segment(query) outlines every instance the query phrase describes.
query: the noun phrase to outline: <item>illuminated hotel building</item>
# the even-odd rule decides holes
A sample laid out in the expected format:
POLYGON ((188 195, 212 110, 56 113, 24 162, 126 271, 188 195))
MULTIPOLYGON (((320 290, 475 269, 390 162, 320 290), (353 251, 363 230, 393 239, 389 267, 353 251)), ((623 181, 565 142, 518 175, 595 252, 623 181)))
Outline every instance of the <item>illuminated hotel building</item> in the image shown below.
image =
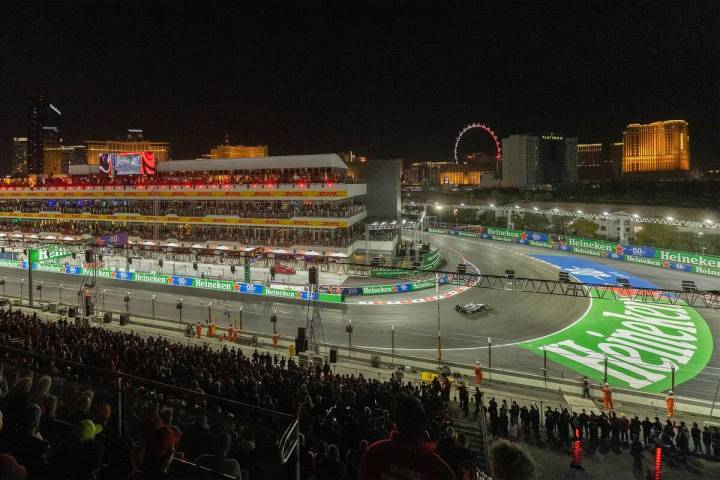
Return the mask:
POLYGON ((268 149, 267 145, 256 146, 234 145, 223 144, 211 149, 209 156, 210 159, 221 159, 244 158, 255 158, 268 157, 268 149))
POLYGON ((87 163, 90 165, 98 165, 100 154, 109 153, 144 152, 149 151, 154 153, 156 161, 162 162, 170 160, 169 147, 169 142, 154 142, 142 140, 138 141, 121 141, 108 140, 104 141, 86 141, 87 147, 87 163))
POLYGON ((623 135, 623 173, 690 171, 689 139, 687 122, 683 120, 656 121, 650 124, 629 124, 623 135))

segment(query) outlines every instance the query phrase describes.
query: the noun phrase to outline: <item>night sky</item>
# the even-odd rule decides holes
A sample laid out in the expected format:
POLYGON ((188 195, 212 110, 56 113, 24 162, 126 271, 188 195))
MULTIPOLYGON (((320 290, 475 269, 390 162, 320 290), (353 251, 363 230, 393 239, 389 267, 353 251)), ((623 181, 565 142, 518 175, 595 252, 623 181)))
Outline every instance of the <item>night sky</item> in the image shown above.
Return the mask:
POLYGON ((74 3, 3 3, 0 24, 0 140, 5 148, 12 136, 25 135, 26 94, 44 94, 64 112, 63 134, 66 144, 119 137, 128 127, 143 128, 147 139, 170 141, 174 159, 199 157, 229 133, 233 143, 268 144, 271 154, 338 152, 351 149, 375 158, 396 157, 419 161, 451 159, 455 134, 468 122, 487 122, 500 135, 553 132, 578 138, 580 142, 619 141, 627 123, 683 118, 689 122, 693 164, 719 165, 720 85, 720 10, 717 2, 589 2, 501 2, 269 3, 74 3))

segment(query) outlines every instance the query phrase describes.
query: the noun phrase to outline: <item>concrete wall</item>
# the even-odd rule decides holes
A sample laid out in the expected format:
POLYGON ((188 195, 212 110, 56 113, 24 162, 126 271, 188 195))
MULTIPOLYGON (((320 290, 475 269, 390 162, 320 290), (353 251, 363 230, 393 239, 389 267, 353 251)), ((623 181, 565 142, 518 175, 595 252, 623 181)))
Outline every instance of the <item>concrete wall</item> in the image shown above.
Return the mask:
POLYGON ((400 220, 401 204, 401 180, 402 160, 398 159, 389 159, 387 160, 372 160, 367 162, 366 175, 367 194, 366 199, 367 211, 368 217, 379 217, 389 219, 400 220))

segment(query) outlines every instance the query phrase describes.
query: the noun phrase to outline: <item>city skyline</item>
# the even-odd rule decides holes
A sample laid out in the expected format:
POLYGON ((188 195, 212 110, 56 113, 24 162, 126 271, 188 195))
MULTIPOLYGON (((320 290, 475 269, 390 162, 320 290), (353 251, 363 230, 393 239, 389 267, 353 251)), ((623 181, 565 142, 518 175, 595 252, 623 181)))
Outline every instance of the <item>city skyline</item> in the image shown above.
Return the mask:
POLYGON ((715 129, 719 115, 718 63, 706 60, 717 57, 718 45, 711 40, 719 7, 699 1, 677 10, 678 2, 655 3, 649 11, 640 4, 489 4, 481 6, 459 3, 447 8, 431 4, 403 3, 336 6, 313 4, 210 4, 192 5, 86 4, 82 9, 68 8, 68 4, 12 4, 6 17, 16 19, 1 31, 2 50, 8 66, 0 76, 7 106, 0 114, 0 143, 10 145, 13 137, 25 137, 26 95, 42 95, 63 111, 63 138, 71 145, 94 139, 113 139, 130 127, 143 128, 147 137, 171 142, 174 158, 198 158, 222 141, 226 131, 237 144, 268 145, 275 154, 359 151, 375 158, 401 157, 411 161, 450 159, 455 135, 466 123, 480 121, 491 125, 501 137, 524 132, 555 132, 585 143, 620 141, 627 125, 679 118, 689 122, 693 148, 693 167, 716 167, 719 144, 715 129), (642 12, 642 25, 634 20, 642 12))

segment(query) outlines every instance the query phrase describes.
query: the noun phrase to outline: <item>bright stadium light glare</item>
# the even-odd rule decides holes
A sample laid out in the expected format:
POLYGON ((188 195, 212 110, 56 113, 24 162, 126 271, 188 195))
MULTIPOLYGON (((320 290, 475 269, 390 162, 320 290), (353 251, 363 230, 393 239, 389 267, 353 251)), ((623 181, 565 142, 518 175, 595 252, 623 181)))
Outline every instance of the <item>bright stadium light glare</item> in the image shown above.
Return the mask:
POLYGON ((492 203, 490 203, 490 207, 493 208, 495 208, 495 205, 492 203))

